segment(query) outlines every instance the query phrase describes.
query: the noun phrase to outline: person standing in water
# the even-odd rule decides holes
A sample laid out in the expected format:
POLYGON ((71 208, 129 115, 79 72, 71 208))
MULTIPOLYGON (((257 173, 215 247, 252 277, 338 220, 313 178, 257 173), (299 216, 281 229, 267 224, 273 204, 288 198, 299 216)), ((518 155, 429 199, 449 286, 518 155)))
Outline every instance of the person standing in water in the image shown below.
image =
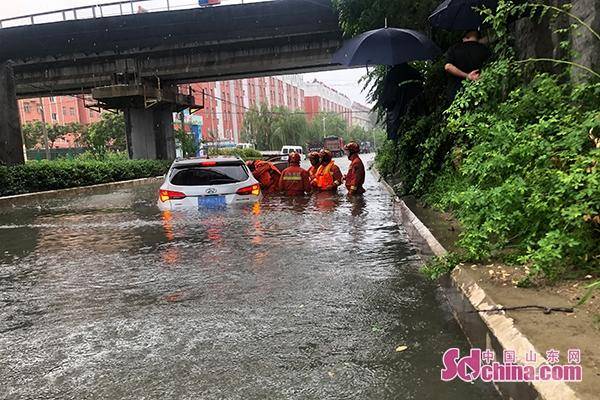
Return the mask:
POLYGON ((359 156, 360 150, 358 143, 354 142, 349 142, 344 148, 345 151, 351 163, 348 172, 345 177, 345 184, 349 195, 359 195, 364 193, 366 191, 363 187, 365 180, 365 170, 364 165, 359 156))

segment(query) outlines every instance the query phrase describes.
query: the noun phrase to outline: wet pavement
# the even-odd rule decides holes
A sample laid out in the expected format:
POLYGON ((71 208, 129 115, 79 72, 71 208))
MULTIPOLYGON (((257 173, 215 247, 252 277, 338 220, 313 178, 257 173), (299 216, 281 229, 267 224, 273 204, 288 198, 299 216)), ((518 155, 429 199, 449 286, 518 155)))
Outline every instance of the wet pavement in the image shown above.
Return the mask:
MULTIPOLYGON (((364 199, 349 200, 345 195, 326 195, 303 199, 268 198, 253 206, 223 210, 161 213, 156 206, 157 184, 56 200, 0 211, 0 399, 121 399, 498 399, 490 385, 440 382, 441 354, 449 347, 469 348, 467 343, 442 301, 437 288, 417 272, 420 260, 403 229, 391 219, 392 200, 369 173, 364 199), (409 348, 401 353, 394 350, 401 344, 409 348)), ((347 170, 347 160, 338 160, 343 170, 347 170)))

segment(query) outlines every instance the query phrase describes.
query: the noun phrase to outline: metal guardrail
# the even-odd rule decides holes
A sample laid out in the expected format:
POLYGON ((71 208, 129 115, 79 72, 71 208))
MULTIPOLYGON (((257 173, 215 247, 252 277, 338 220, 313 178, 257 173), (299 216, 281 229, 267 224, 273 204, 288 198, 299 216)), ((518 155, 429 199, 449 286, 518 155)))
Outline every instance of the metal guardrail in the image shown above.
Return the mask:
MULTIPOLYGON (((124 0, 126 1, 122 1, 77 7, 8 18, 0 20, 0 29, 18 26, 34 25, 42 23, 61 22, 73 20, 92 19, 113 16, 121 16, 149 12, 170 11, 203 7, 209 7, 223 5, 240 4, 244 4, 244 0, 124 0)), ((256 0, 252 1, 245 0, 246 2, 257 2, 256 0)))

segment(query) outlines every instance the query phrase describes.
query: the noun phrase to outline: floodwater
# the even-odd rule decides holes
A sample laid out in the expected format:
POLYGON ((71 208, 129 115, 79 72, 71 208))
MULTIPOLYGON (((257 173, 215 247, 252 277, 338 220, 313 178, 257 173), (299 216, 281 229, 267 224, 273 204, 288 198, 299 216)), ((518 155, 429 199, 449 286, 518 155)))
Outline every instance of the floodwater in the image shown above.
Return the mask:
MULTIPOLYGON (((156 208, 157 184, 53 200, 0 211, 0 399, 160 399, 497 399, 491 385, 440 382, 441 355, 448 347, 469 347, 442 301, 436 287, 417 272, 420 260, 403 229, 391 219, 392 199, 369 173, 364 200, 328 195, 306 199, 267 198, 255 206, 202 212, 162 213, 156 208), (408 347, 404 352, 395 351, 400 344, 408 347)), ((347 160, 338 160, 345 171, 347 160)))

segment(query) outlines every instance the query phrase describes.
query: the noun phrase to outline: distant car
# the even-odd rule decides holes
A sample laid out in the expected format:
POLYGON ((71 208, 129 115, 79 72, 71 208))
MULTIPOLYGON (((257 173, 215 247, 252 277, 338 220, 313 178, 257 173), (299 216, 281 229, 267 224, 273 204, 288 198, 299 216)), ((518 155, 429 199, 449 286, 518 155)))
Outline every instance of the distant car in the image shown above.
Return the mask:
POLYGON ((305 159, 305 154, 304 156, 303 148, 300 146, 291 146, 287 145, 289 146, 283 146, 281 150, 281 154, 282 154, 281 160, 286 161, 288 160, 288 155, 293 152, 300 154, 301 158, 301 159, 305 159))
POLYGON ((165 180, 159 190, 159 196, 158 205, 161 210, 170 210, 217 207, 235 204, 253 203, 260 199, 261 193, 259 182, 253 176, 244 162, 240 158, 226 157, 220 157, 211 159, 195 158, 175 160, 166 175, 165 180))

